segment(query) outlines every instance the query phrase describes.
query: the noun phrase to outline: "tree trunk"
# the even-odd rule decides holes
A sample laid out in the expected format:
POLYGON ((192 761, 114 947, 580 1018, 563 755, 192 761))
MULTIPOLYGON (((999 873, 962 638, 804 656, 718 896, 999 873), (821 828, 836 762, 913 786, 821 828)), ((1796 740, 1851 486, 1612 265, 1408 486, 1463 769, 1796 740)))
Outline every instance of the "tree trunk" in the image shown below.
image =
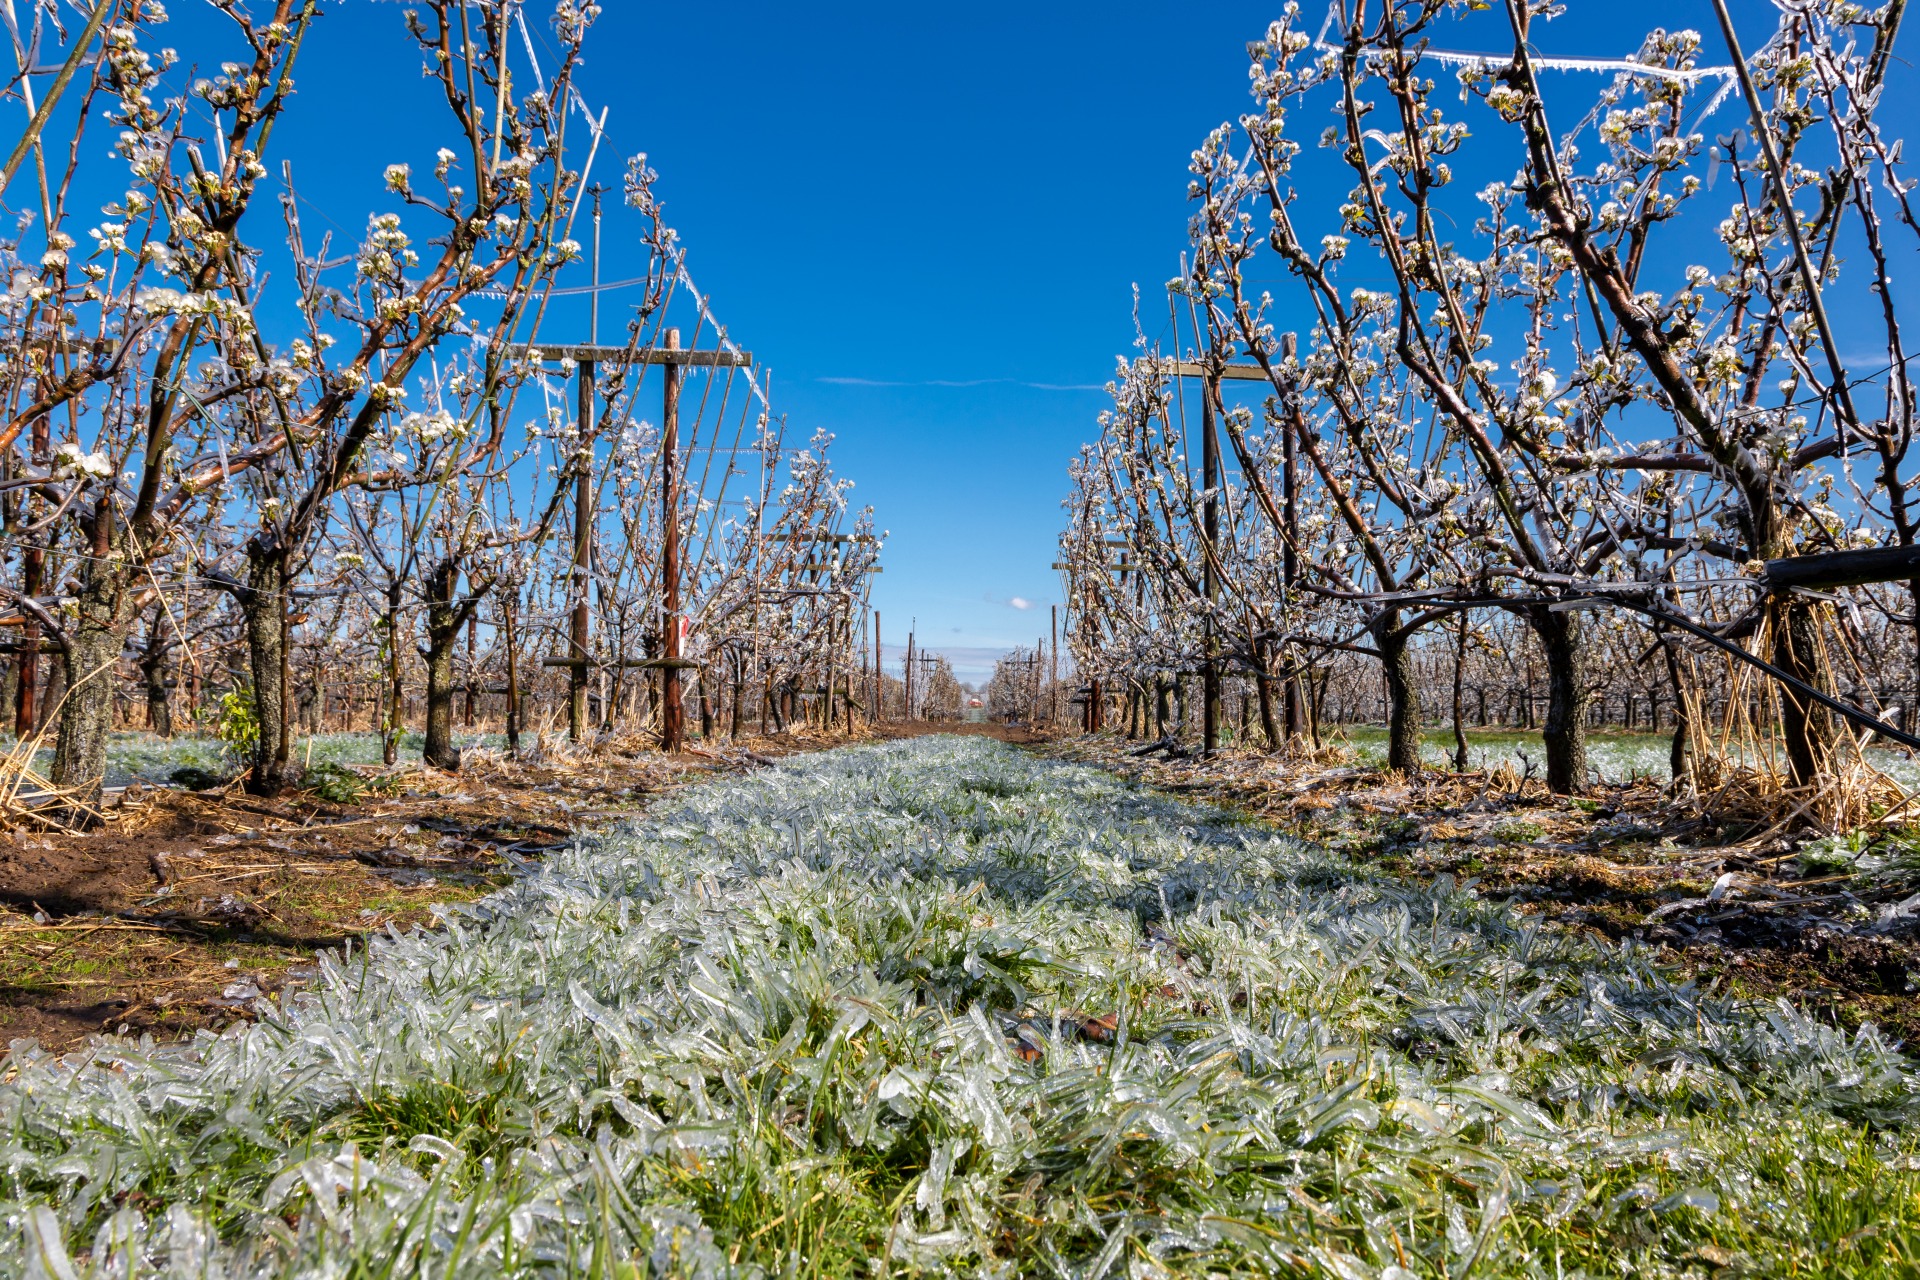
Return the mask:
POLYGON ((1400 628, 1397 610, 1389 610, 1376 620, 1372 628, 1376 644, 1380 652, 1388 704, 1388 768, 1411 776, 1420 772, 1420 706, 1410 646, 1411 635, 1400 628))
POLYGON ((388 685, 383 732, 383 763, 389 767, 397 763, 398 743, 402 729, 403 715, 402 701, 404 693, 400 655, 399 617, 402 586, 396 581, 389 585, 387 596, 386 626, 387 634, 388 685))
MULTIPOLYGON (((1815 785, 1825 770, 1833 735, 1830 717, 1824 709, 1790 687, 1781 684, 1778 691, 1781 699, 1783 737, 1794 787, 1815 785)), ((1772 663, 1811 686, 1824 689, 1826 684, 1811 602, 1791 597, 1773 596, 1768 605, 1772 663)))
POLYGON ((1463 712, 1463 687, 1468 638, 1468 613, 1464 609, 1459 612, 1453 671, 1451 707, 1455 747, 1453 764, 1456 772, 1466 772, 1469 762, 1468 742, 1464 733, 1463 712))
POLYGON ((1315 682, 1310 668, 1308 674, 1310 700, 1308 726, 1314 748, 1319 749, 1323 744, 1321 730, 1324 719, 1326 697, 1331 677, 1331 670, 1322 671, 1319 681, 1315 682))
MULTIPOLYGON (((44 638, 41 623, 30 617, 23 630, 17 665, 18 678, 14 703, 16 737, 23 740, 33 735, 44 720, 45 708, 37 703, 41 678, 39 657, 41 644, 44 638)), ((37 546, 29 546, 23 557, 21 588, 23 596, 38 596, 44 588, 44 553, 37 546)))
POLYGON ((452 562, 443 562, 432 569, 427 578, 427 647, 422 653, 427 670, 426 719, 423 759, 430 767, 457 772, 461 763, 460 751, 452 743, 453 702, 456 694, 453 656, 462 620, 452 600, 460 572, 452 562))
POLYGON ((103 784, 107 747, 110 735, 118 661, 125 641, 125 566, 104 557, 84 563, 75 619, 68 629, 68 646, 64 663, 56 663, 49 679, 45 715, 58 703, 60 714, 51 781, 86 806, 97 804, 103 784), (63 667, 71 684, 63 698, 54 684, 63 667))
POLYGON ((1548 787, 1554 794, 1573 795, 1583 791, 1587 780, 1586 722, 1589 699, 1585 667, 1585 655, 1577 612, 1552 612, 1547 606, 1535 606, 1527 610, 1528 622, 1541 643, 1546 668, 1548 708, 1543 730, 1548 787))
POLYGON ((1673 688, 1674 702, 1674 724, 1670 749, 1670 781, 1676 789, 1688 775, 1688 755, 1691 747, 1688 707, 1675 645, 1669 637, 1663 633, 1662 642, 1669 679, 1673 688))
POLYGON ((517 598, 517 593, 509 595, 503 608, 504 636, 508 677, 507 692, 506 731, 509 755, 518 760, 522 705, 514 625, 514 603, 517 598))
POLYGON ((288 562, 284 551, 248 545, 248 594, 243 603, 249 664, 258 733, 247 788, 253 794, 267 796, 279 795, 293 785, 291 734, 285 677, 288 562))
MULTIPOLYGON (((729 739, 738 740, 743 734, 744 699, 746 685, 744 656, 735 653, 729 714, 729 739)), ((876 718, 879 711, 876 706, 876 718)))
MULTIPOLYGON (((1283 742, 1276 719, 1271 686, 1271 676, 1268 653, 1264 645, 1255 645, 1255 657, 1257 670, 1255 681, 1260 720, 1268 751, 1275 752, 1281 749, 1283 742)), ((1294 686, 1290 672, 1286 688, 1290 691, 1294 686)))
POLYGON ((1914 647, 1912 670, 1915 682, 1913 686, 1905 691, 1904 706, 1900 722, 1907 732, 1911 734, 1920 731, 1920 578, 1907 583, 1913 615, 1914 647))
POLYGON ((4 708, 7 715, 11 719, 16 702, 19 681, 20 665, 26 656, 22 653, 16 652, 5 660, 4 667, 0 667, 0 708, 4 708))
POLYGON ((166 674, 165 653, 147 655, 141 665, 147 696, 147 726, 150 731, 164 738, 172 738, 173 732, 166 674))
POLYGON ((466 632, 466 670, 464 724, 470 730, 476 726, 476 706, 479 693, 479 681, 476 651, 477 613, 471 612, 467 615, 466 632))

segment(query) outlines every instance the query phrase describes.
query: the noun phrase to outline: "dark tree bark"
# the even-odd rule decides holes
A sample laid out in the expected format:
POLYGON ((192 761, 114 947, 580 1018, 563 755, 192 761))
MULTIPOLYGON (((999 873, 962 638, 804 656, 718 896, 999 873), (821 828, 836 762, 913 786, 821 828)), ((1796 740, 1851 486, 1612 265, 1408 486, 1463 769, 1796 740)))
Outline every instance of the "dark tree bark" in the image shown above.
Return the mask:
POLYGON ((402 586, 397 579, 388 585, 386 607, 388 685, 383 732, 383 763, 390 767, 397 763, 399 739, 402 730, 404 715, 403 702, 404 694, 399 627, 402 586))
POLYGON ((164 604, 156 611, 148 644, 139 663, 147 698, 146 721, 149 730, 162 737, 170 738, 173 733, 167 672, 170 649, 162 630, 165 611, 164 604))
POLYGON ((729 740, 737 740, 743 735, 744 697, 746 684, 744 655, 736 651, 732 654, 733 662, 729 710, 729 740))
MULTIPOLYGON (((1811 602, 1777 594, 1768 603, 1772 663, 1811 686, 1823 690, 1828 686, 1811 602)), ((1829 713, 1788 686, 1780 685, 1783 737, 1793 785, 1802 787, 1816 784, 1829 757, 1834 733, 1829 713)))
POLYGON ((1464 672, 1467 652, 1469 619, 1467 610, 1459 610, 1454 660, 1451 699, 1452 725, 1455 742, 1453 764, 1456 772, 1465 772, 1469 763, 1468 743, 1464 733, 1463 712, 1463 696, 1464 672))
MULTIPOLYGON (((1260 721, 1269 752, 1279 751, 1284 744, 1276 721, 1271 684, 1270 660, 1266 645, 1257 643, 1254 650, 1257 671, 1255 679, 1260 721)), ((1289 677, 1288 688, 1292 688, 1292 681, 1289 677)))
POLYGON ((285 551, 256 540, 248 545, 248 591, 242 599, 252 689, 258 732, 247 790, 256 795, 275 796, 294 786, 291 743, 292 732, 287 695, 288 563, 285 551))
POLYGON ((1590 695, 1587 685, 1584 648, 1580 632, 1579 615, 1574 612, 1554 612, 1543 605, 1527 609, 1527 621, 1541 642, 1546 670, 1548 707, 1543 729, 1548 787, 1554 794, 1579 795, 1587 783, 1586 721, 1590 695))
MULTIPOLYGON (((1661 630, 1661 647, 1667 656, 1667 678, 1674 688, 1674 740, 1667 750, 1667 770, 1672 776, 1672 785, 1677 788, 1682 777, 1686 777, 1686 760, 1693 731, 1686 713, 1686 687, 1680 683, 1680 657, 1670 636, 1661 630)), ((1655 720, 1659 720, 1659 708, 1655 708, 1655 720)))
POLYGON ((468 611, 455 605, 454 594, 459 577, 458 566, 450 561, 443 561, 432 568, 426 578, 427 610, 427 645, 421 652, 425 661, 427 682, 424 762, 436 768, 457 772, 461 762, 460 750, 452 744, 453 707, 456 690, 452 661, 458 636, 468 611))
POLYGON ((1420 750, 1421 734, 1419 697, 1411 653, 1411 633, 1400 626, 1398 610, 1387 610, 1375 621, 1371 629, 1381 658, 1388 701, 1388 768, 1412 776, 1421 770, 1420 750))
POLYGON ((516 760, 519 755, 522 706, 514 623, 514 605, 517 595, 516 591, 507 593, 503 610, 504 638, 508 676, 507 693, 506 733, 509 753, 516 760))

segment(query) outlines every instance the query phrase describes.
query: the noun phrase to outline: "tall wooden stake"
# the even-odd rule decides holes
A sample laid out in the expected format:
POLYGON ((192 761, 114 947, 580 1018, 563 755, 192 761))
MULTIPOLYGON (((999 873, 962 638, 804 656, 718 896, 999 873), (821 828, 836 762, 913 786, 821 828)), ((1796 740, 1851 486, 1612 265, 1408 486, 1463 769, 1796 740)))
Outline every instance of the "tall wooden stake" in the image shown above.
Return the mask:
MULTIPOLYGON (((662 473, 662 564, 664 641, 662 651, 668 665, 661 667, 663 685, 661 747, 666 752, 680 752, 684 738, 683 713, 678 667, 673 665, 680 657, 680 548, 679 544, 677 454, 679 415, 680 370, 670 362, 663 367, 665 380, 661 463, 662 473)), ((680 331, 672 327, 665 333, 667 351, 680 349, 680 331)))
MULTIPOLYGON (((1284 597, 1289 616, 1294 607, 1298 576, 1297 550, 1298 542, 1296 439, 1290 422, 1283 432, 1283 518, 1285 525, 1283 540, 1283 569, 1284 597)), ((1290 744, 1302 734, 1302 709, 1298 676, 1291 652, 1283 652, 1286 671, 1283 693, 1284 732, 1290 744)), ((1297 349, 1296 336, 1292 332, 1282 336, 1283 361, 1293 362, 1297 349)))
POLYGON ((514 623, 514 606, 518 589, 516 585, 513 593, 507 597, 504 607, 504 627, 507 668, 507 690, 508 708, 506 718, 507 741, 510 757, 517 759, 519 754, 521 700, 514 623))
POLYGON ((1048 720, 1050 727, 1058 724, 1057 705, 1058 683, 1059 679, 1058 660, 1059 621, 1058 616, 1058 604, 1050 605, 1051 655, 1049 673, 1049 705, 1048 720))
MULTIPOLYGON (((36 731, 39 715, 37 701, 40 672, 39 656, 42 639, 41 623, 30 616, 24 627, 21 647, 16 656, 17 668, 15 731, 17 740, 24 741, 36 731)), ((44 588, 45 554, 42 544, 30 541, 23 554, 22 593, 28 596, 37 596, 44 588)), ((34 418, 31 427, 32 462, 40 466, 49 466, 51 461, 50 424, 46 414, 34 418)), ((27 503, 27 521, 35 523, 43 500, 35 494, 27 503)))
POLYGON ((1218 553, 1218 492, 1220 488, 1219 445, 1214 410, 1218 381, 1210 375, 1202 381, 1203 486, 1206 492, 1203 504, 1203 531, 1205 543, 1205 559, 1203 563, 1203 589, 1209 606, 1203 621, 1204 664, 1203 669, 1203 751, 1209 755, 1217 750, 1221 717, 1221 686, 1214 611, 1218 598, 1218 578, 1216 568, 1218 553))
POLYGON ((572 590, 574 599, 568 660, 569 686, 568 723, 569 740, 578 744, 586 736, 590 630, 589 588, 591 569, 593 516, 590 442, 593 426, 595 363, 587 359, 578 363, 578 393, 577 416, 581 456, 575 480, 574 528, 575 538, 572 590))

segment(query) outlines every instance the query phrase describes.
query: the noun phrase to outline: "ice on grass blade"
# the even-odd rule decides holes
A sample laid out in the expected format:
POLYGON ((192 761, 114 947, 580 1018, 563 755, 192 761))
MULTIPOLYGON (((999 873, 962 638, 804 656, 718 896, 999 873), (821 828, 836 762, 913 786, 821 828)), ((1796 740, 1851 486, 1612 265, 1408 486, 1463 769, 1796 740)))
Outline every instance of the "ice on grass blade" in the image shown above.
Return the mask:
POLYGON ((63 1233, 57 1216, 51 1208, 42 1205, 29 1208, 25 1222, 26 1280, 78 1280, 78 1274, 64 1244, 63 1233))

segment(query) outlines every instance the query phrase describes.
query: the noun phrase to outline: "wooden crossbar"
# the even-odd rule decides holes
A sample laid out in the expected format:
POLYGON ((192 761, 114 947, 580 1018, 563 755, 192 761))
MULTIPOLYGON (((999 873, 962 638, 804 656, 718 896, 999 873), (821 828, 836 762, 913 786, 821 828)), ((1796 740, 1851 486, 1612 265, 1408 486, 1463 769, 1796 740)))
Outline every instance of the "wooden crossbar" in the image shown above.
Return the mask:
MULTIPOLYGON (((1226 364, 1219 369, 1218 376, 1224 380, 1267 381, 1267 375, 1264 369, 1256 364, 1226 364)), ((1171 372, 1178 377, 1203 377, 1212 372, 1207 365, 1198 362, 1176 361, 1171 365, 1171 372)))
POLYGON ((738 351, 655 348, 632 349, 623 345, 552 343, 512 344, 507 348, 515 354, 528 354, 543 360, 573 359, 582 363, 716 367, 751 367, 754 361, 750 352, 738 351))

